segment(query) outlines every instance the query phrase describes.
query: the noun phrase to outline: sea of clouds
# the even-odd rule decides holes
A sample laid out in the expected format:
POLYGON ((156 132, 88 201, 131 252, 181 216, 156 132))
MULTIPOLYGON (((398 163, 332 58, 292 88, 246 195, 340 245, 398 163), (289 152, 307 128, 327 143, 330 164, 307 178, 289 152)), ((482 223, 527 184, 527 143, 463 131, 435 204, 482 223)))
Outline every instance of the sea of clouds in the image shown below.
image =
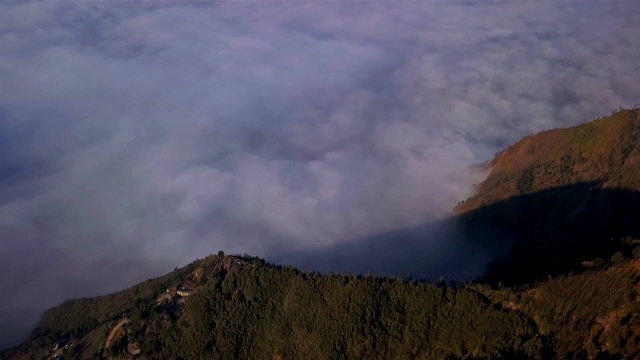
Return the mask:
MULTIPOLYGON (((445 258, 455 268, 456 256, 441 250, 447 237, 443 230, 424 230, 423 225, 442 221, 486 174, 476 167, 511 142, 536 131, 573 124, 640 102, 640 2, 597 3, 359 2, 21 2, 0 2, 0 287, 4 290, 0 308, 0 349, 22 341, 43 310, 68 298, 97 295, 117 290, 216 252, 247 253, 314 270, 397 273, 392 261, 371 265, 369 248, 383 254, 394 244, 394 262, 405 252, 417 256, 445 258), (388 239, 399 234, 412 237, 410 244, 388 239), (339 261, 348 250, 350 267, 339 261), (313 253, 325 259, 321 266, 313 253)), ((473 276, 479 268, 461 266, 457 276, 473 276)))

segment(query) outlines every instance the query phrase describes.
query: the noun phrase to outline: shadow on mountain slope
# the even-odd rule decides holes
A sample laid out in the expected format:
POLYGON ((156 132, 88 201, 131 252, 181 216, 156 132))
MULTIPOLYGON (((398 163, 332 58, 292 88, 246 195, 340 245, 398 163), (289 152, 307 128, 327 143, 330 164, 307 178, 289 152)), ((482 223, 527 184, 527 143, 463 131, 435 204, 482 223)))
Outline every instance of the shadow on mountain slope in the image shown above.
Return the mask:
POLYGON ((459 230, 455 218, 447 218, 441 220, 343 242, 317 249, 275 254, 266 257, 270 261, 281 264, 289 264, 308 271, 366 274, 371 273, 378 275, 408 277, 435 280, 440 278, 465 280, 480 276, 489 262, 499 254, 505 253, 506 248, 499 249, 489 241, 468 242, 459 230))
POLYGON ((506 255, 498 257, 490 264, 485 274, 486 279, 494 282, 501 281, 507 284, 520 284, 555 274, 564 273, 582 268, 580 261, 602 258, 607 260, 617 251, 630 251, 634 245, 630 240, 640 238, 640 192, 626 190, 603 188, 599 182, 584 182, 513 197, 457 216, 458 224, 471 243, 486 242, 494 243, 498 241, 510 249, 506 255), (627 238, 626 242, 619 240, 627 238))
POLYGON ((511 198, 453 217, 417 226, 349 241, 318 249, 268 256, 270 261, 294 265, 306 270, 357 273, 372 273, 382 275, 411 276, 434 280, 440 278, 464 280, 476 277, 483 277, 490 282, 517 285, 554 275, 584 269, 580 262, 597 258, 608 260, 617 251, 630 252, 634 244, 620 242, 621 238, 640 239, 640 192, 602 188, 598 182, 584 182, 511 198))

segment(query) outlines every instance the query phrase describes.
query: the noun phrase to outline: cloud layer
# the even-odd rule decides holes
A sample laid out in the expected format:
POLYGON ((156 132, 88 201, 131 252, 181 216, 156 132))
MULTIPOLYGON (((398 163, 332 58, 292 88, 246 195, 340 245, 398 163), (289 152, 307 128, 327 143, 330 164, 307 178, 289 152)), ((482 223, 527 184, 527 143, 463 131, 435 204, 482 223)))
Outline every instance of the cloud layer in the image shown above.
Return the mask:
MULTIPOLYGON (((71 297, 96 295, 119 289, 221 249, 273 258, 315 249, 322 253, 348 241, 441 220, 483 175, 471 167, 524 135, 547 128, 570 125, 640 101, 640 41, 640 5, 632 2, 601 4, 465 4, 385 2, 160 3, 6 2, 0 5, 0 286, 11 289, 0 308, 0 349, 21 340, 43 309, 71 297)), ((426 236, 419 248, 440 243, 426 236)), ((281 259, 299 265, 301 259, 281 259)))

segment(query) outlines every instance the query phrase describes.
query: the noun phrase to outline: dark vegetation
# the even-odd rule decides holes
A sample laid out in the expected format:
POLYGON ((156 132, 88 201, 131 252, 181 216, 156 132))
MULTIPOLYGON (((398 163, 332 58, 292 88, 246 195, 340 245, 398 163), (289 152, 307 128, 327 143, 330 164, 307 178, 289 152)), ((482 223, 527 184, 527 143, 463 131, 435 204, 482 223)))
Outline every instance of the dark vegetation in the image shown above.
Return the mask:
POLYGON ((292 359, 318 358, 381 359, 398 358, 495 357, 515 352, 524 358, 539 357, 545 349, 544 339, 537 335, 532 325, 520 314, 503 312, 490 306, 487 299, 472 289, 462 286, 441 286, 425 283, 410 283, 400 280, 338 275, 328 276, 302 272, 290 267, 267 266, 258 262, 251 268, 236 268, 203 284, 200 292, 184 306, 184 314, 176 323, 171 338, 161 329, 147 345, 150 350, 158 351, 154 356, 160 358, 183 358, 187 359, 214 358, 269 359, 277 358, 292 359))
POLYGON ((532 316, 541 329, 543 334, 553 334, 552 341, 558 356, 562 358, 568 357, 591 358, 608 356, 629 359, 640 358, 640 295, 638 286, 640 279, 639 264, 621 264, 619 259, 611 259, 619 264, 605 270, 587 272, 577 276, 562 276, 544 283, 530 291, 519 294, 516 301, 522 304, 523 309, 532 316))
POLYGON ((534 284, 516 288, 491 289, 486 287, 479 287, 480 291, 496 302, 502 304, 506 308, 526 314, 537 326, 539 334, 546 337, 555 353, 553 358, 564 359, 640 359, 640 260, 627 261, 622 258, 605 261, 588 262, 591 269, 576 275, 564 275, 534 284))
POLYGON ((116 338, 108 351, 102 351, 103 342, 95 341, 92 346, 70 350, 67 354, 71 358, 126 358, 127 343, 137 343, 142 350, 140 357, 150 359, 378 359, 401 358, 432 359, 478 359, 501 358, 537 359, 558 358, 594 358, 599 355, 632 358, 640 353, 640 261, 622 257, 616 262, 608 261, 577 275, 563 276, 521 288, 494 288, 480 284, 412 282, 396 279, 365 276, 328 275, 300 272, 294 268, 271 265, 260 259, 243 257, 251 263, 223 268, 219 266, 224 257, 210 256, 164 277, 152 280, 116 294, 97 298, 72 300, 47 312, 29 340, 19 347, 4 353, 1 358, 18 358, 19 354, 46 354, 57 341, 70 340, 80 343, 87 330, 84 324, 98 323, 96 335, 104 340, 108 324, 125 316, 131 319, 126 336, 116 338), (197 294, 188 297, 182 305, 157 304, 156 299, 171 278, 177 281, 197 267, 201 272, 197 294), (157 287, 158 293, 143 290, 157 287))

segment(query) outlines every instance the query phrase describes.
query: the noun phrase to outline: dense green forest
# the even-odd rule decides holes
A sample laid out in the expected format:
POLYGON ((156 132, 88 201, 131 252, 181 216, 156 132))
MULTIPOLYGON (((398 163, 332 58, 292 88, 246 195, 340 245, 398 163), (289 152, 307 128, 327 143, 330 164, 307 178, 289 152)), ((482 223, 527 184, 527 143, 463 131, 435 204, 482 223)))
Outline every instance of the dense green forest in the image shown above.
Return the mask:
MULTIPOLYGON (((151 359, 472 359, 518 358, 522 359, 619 357, 630 358, 640 355, 640 260, 618 258, 592 265, 582 273, 556 278, 520 289, 492 288, 487 285, 470 283, 432 283, 366 276, 305 273, 294 268, 271 265, 258 258, 211 256, 203 260, 198 260, 166 276, 145 282, 122 292, 102 297, 69 301, 45 313, 40 325, 23 345, 4 353, 2 358, 43 358, 49 356, 54 345, 61 341, 73 344, 64 354, 70 358, 132 358, 127 346, 141 350, 137 357, 151 359), (157 301, 160 297, 175 290, 172 286, 194 271, 199 274, 196 294, 188 297, 171 297, 171 301, 157 301), (127 319, 128 323, 107 348, 104 340, 119 319, 127 319), (230 265, 228 259, 243 259, 246 263, 230 265)), ((640 248, 634 254, 640 258, 640 248)))

